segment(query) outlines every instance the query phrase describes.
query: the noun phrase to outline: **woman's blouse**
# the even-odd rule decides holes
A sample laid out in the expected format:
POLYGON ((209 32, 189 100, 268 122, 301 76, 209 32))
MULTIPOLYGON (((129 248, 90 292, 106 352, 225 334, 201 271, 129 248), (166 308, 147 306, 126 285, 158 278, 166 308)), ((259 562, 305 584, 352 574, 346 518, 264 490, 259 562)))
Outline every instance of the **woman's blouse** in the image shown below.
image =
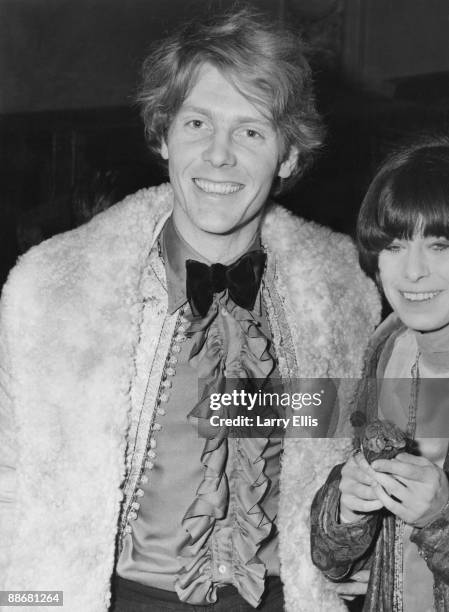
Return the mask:
MULTIPOLYGON (((397 338, 382 378, 380 378, 379 417, 396 423, 402 430, 406 431, 411 416, 410 411, 415 412, 416 422, 415 439, 419 453, 442 468, 447 454, 449 433, 449 326, 436 332, 420 333, 408 329, 397 338), (418 378, 418 392, 415 406, 411 396, 411 385, 412 369, 418 378)), ((407 612, 425 612, 433 610, 433 576, 424 559, 419 555, 417 546, 409 540, 413 527, 402 524, 402 551, 403 555, 402 584, 403 610, 407 612)))

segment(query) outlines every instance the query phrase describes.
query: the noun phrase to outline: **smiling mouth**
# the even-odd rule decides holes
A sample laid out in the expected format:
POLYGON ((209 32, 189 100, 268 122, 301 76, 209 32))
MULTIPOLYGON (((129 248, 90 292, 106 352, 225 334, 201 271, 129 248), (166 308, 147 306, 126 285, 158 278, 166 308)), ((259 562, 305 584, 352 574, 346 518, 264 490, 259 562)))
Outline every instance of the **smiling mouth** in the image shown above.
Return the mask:
POLYGON ((423 292, 412 292, 400 291, 401 294, 406 300, 414 302, 419 302, 430 301, 442 292, 438 290, 437 291, 423 292))
POLYGON ((193 181, 198 188, 202 191, 209 194, 220 195, 228 195, 233 194, 243 189, 244 185, 240 183, 232 182, 216 182, 200 178, 194 178, 193 181))

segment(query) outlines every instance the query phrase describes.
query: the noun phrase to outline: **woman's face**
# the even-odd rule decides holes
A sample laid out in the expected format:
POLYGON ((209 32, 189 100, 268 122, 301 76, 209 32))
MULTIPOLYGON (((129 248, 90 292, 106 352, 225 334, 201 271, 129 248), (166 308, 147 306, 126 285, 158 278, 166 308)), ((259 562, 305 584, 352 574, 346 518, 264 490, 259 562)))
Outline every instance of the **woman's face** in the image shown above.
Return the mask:
POLYGON ((448 238, 426 237, 416 234, 411 240, 397 239, 379 253, 379 271, 381 283, 386 297, 393 309, 405 325, 417 331, 432 331, 437 330, 449 324, 449 242, 448 238))

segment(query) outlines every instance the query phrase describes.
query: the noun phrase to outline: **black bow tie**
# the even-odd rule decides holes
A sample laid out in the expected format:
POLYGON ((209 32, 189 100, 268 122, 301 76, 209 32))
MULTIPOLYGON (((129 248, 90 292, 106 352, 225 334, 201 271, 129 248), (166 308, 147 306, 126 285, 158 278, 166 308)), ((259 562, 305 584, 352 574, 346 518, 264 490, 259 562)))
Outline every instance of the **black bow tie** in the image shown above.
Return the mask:
POLYGON ((228 288, 229 295, 236 304, 248 310, 253 309, 259 288, 266 260, 266 254, 261 250, 255 250, 244 255, 232 264, 227 266, 219 263, 210 266, 192 259, 186 260, 186 293, 193 315, 205 317, 212 303, 214 294, 228 288))

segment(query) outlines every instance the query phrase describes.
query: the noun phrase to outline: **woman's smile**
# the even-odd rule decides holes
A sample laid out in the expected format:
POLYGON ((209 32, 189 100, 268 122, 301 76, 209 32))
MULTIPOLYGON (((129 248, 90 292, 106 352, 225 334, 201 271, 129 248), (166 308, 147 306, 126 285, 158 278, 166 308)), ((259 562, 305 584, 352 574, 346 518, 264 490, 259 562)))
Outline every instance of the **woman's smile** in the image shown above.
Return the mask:
POLYGON ((429 302, 442 293, 442 290, 437 290, 433 291, 420 292, 404 291, 398 291, 403 297, 407 301, 420 303, 423 302, 429 302))

